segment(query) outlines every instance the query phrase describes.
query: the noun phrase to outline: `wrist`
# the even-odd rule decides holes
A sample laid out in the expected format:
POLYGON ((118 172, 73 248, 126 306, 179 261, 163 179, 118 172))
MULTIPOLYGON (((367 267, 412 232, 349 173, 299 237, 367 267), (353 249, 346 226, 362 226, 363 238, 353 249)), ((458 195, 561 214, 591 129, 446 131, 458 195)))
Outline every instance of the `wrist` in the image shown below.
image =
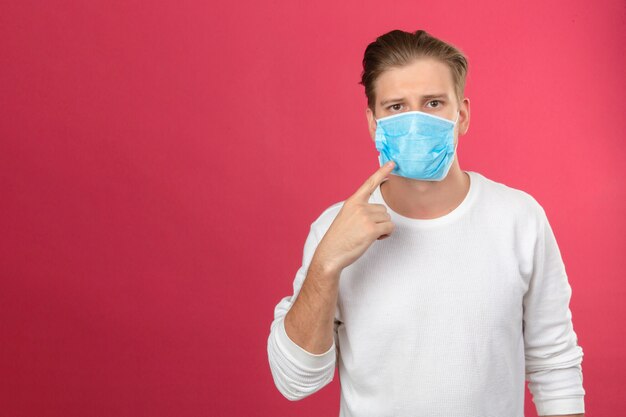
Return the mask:
POLYGON ((311 261, 310 268, 323 276, 323 277, 331 279, 335 279, 339 278, 340 274, 343 269, 339 264, 330 259, 328 259, 321 257, 314 256, 311 261))

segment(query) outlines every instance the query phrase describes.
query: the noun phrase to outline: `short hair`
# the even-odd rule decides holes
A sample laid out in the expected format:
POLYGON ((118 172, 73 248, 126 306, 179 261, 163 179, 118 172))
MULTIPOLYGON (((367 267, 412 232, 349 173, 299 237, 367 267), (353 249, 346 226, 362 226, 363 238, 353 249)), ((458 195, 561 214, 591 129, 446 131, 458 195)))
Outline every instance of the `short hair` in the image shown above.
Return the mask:
POLYGON ((373 112, 375 108, 375 93, 374 84, 377 78, 386 70, 407 65, 419 58, 430 57, 440 60, 450 68, 455 88, 456 95, 459 102, 463 100, 468 66, 467 57, 456 47, 432 36, 423 30, 418 30, 414 33, 397 30, 393 30, 381 36, 368 45, 365 51, 363 61, 363 70, 359 84, 364 85, 369 107, 373 112))

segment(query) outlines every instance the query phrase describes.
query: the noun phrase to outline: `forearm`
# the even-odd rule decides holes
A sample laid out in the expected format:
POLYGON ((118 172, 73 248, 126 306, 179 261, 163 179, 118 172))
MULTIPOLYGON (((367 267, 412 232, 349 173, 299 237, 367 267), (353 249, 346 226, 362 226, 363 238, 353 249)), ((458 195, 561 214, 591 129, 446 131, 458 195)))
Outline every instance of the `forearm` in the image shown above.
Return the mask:
POLYGON ((327 267, 314 256, 299 294, 285 317, 285 330, 290 339, 303 349, 314 354, 326 353, 332 346, 334 338, 334 321, 338 292, 340 271, 327 267))

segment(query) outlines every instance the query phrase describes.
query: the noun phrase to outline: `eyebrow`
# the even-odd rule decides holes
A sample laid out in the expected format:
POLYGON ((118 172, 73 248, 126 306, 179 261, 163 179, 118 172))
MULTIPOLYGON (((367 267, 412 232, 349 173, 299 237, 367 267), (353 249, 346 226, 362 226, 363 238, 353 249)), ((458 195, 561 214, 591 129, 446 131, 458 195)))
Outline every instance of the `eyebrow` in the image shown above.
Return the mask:
MULTIPOLYGON (((438 93, 440 94, 432 94, 420 96, 422 100, 428 100, 440 98, 447 98, 447 94, 443 93, 438 93)), ((380 106, 384 106, 387 104, 394 102, 399 102, 404 100, 404 98, 400 97, 402 98, 395 98, 383 100, 380 104, 382 105, 380 106)))

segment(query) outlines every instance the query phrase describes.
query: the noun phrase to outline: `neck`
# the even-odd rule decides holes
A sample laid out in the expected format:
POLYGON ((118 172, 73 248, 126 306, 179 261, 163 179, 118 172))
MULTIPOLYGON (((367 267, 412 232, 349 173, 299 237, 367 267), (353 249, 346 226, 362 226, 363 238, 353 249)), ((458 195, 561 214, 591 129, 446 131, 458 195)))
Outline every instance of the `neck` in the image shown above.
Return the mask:
POLYGON ((458 207, 468 193, 470 184, 469 175, 461 170, 456 157, 445 179, 438 181, 421 181, 394 175, 389 175, 388 179, 380 185, 380 190, 384 200, 393 211, 405 217, 417 219, 433 219, 445 215, 458 207))

